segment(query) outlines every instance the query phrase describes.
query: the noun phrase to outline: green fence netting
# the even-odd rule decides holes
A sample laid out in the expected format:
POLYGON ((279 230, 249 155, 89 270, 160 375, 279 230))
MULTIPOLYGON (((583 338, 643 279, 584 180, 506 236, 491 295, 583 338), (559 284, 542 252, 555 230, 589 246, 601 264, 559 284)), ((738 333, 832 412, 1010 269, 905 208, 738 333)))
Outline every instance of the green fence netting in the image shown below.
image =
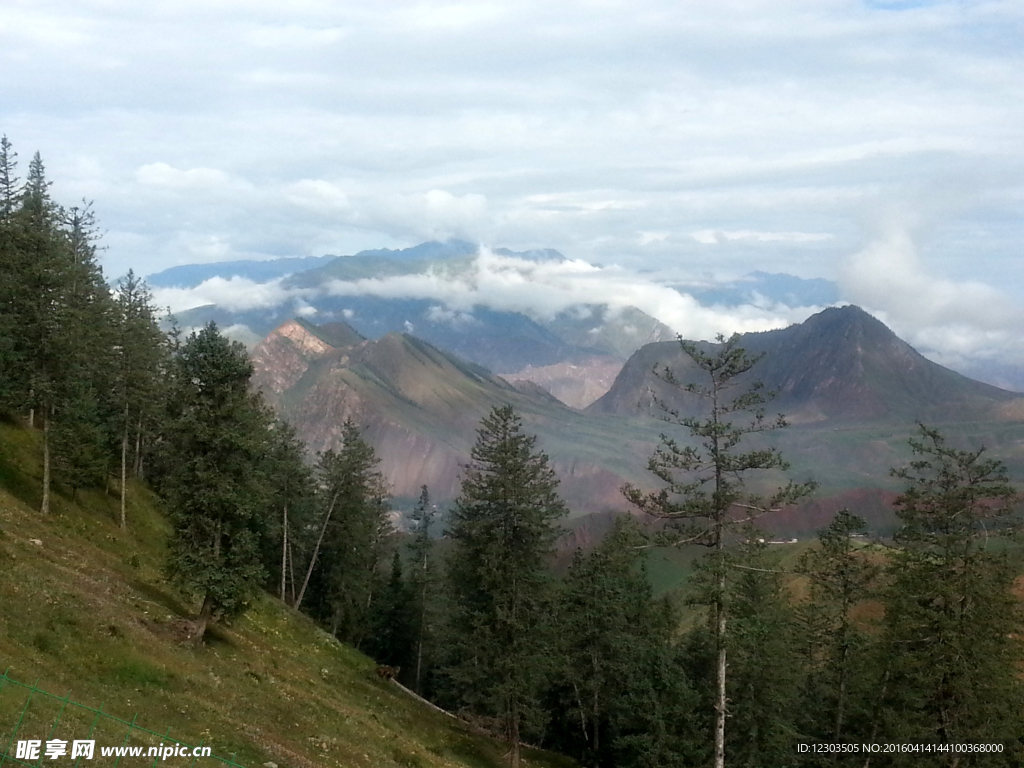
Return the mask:
POLYGON ((62 697, 10 678, 7 670, 0 677, 0 768, 19 766, 39 768, 72 764, 74 768, 90 768, 94 766, 156 766, 161 763, 174 768, 186 765, 190 768, 215 765, 242 768, 234 759, 211 754, 203 756, 204 742, 194 745, 171 736, 169 728, 163 734, 137 725, 137 713, 130 722, 103 711, 71 700, 69 694, 62 697), (94 742, 92 758, 83 755, 72 756, 75 741, 94 742), (32 742, 38 753, 29 756, 28 742, 32 742), (47 747, 51 746, 51 754, 63 751, 53 759, 47 755, 47 747), (149 752, 151 748, 159 749, 154 758, 149 752), (102 754, 104 748, 111 750, 110 754, 102 754), (177 747, 173 753, 168 750, 177 747))

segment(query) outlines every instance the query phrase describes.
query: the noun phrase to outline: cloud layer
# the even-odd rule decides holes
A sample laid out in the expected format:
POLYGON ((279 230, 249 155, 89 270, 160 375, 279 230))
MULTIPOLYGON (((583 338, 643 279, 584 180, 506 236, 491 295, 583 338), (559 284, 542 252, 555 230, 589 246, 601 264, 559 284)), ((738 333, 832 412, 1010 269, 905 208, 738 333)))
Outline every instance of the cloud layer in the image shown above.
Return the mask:
MULTIPOLYGON (((475 259, 454 269, 450 264, 421 273, 346 281, 334 280, 315 287, 292 287, 285 278, 259 283, 240 277, 209 279, 192 288, 156 288, 155 301, 176 311, 213 303, 235 312, 289 306, 291 313, 317 321, 318 307, 326 297, 367 296, 395 299, 427 299, 437 302, 429 311, 432 321, 471 325, 476 307, 524 313, 536 319, 550 319, 562 312, 590 305, 605 305, 614 311, 637 306, 688 339, 713 339, 719 334, 769 330, 800 322, 825 307, 816 304, 763 296, 752 288, 743 303, 709 304, 688 293, 685 285, 670 286, 620 266, 601 267, 579 259, 534 260, 502 255, 482 245, 475 259)), ((996 363, 1003 368, 1024 366, 1018 331, 1024 321, 1024 310, 1003 292, 980 282, 959 283, 928 275, 907 232, 896 229, 884 233, 846 260, 840 270, 840 303, 855 303, 870 311, 931 358, 954 369, 986 376, 976 365, 996 363)), ((1015 374, 1006 379, 994 378, 1009 387, 1024 384, 1015 374)), ((708 290, 708 282, 692 288, 708 290)))
MULTIPOLYGON (((112 278, 132 267, 142 275, 180 263, 353 252, 453 236, 520 249, 549 247, 605 269, 599 273, 515 275, 522 270, 491 263, 471 290, 537 285, 537 304, 554 306, 583 286, 643 300, 678 327, 711 329, 719 320, 649 285, 735 277, 756 269, 843 280, 849 299, 870 305, 917 338, 950 349, 1001 343, 1024 291, 1024 46, 1024 5, 1007 0, 883 2, 799 0, 653 0, 561 3, 329 0, 117 3, 100 0, 43 0, 0 4, 0 127, 26 160, 39 148, 63 202, 91 199, 107 232, 103 257, 112 278)), ((738 328, 783 321, 788 314, 749 309, 733 317, 738 328)), ((274 287, 252 289, 270 302, 274 287)))

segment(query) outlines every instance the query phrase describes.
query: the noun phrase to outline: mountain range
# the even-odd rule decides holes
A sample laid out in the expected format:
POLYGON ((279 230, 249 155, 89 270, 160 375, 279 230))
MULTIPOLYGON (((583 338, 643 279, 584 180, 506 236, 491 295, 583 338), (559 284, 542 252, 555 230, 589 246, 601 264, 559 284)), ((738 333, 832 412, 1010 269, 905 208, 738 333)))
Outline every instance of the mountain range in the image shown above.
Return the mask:
MULTIPOLYGON (((516 251, 502 248, 488 249, 466 241, 427 242, 410 248, 368 250, 352 255, 227 262, 174 267, 147 277, 161 299, 178 307, 177 320, 186 329, 215 320, 226 333, 252 347, 284 321, 297 315, 321 324, 343 319, 368 338, 379 338, 389 332, 407 332, 501 374, 540 381, 563 401, 582 408, 607 391, 617 366, 646 342, 675 339, 671 330, 636 307, 667 300, 666 289, 680 295, 669 315, 677 319, 690 301, 713 315, 785 314, 804 318, 816 309, 842 303, 843 295, 836 282, 755 271, 737 279, 692 281, 687 283, 651 282, 641 274, 628 278, 622 294, 608 293, 608 279, 615 280, 615 271, 568 258, 551 249, 516 251), (602 273, 600 297, 580 288, 588 277, 602 273), (636 306, 624 306, 625 296, 635 297, 636 306)), ((956 368, 960 373, 1006 388, 1024 392, 1024 367, 981 350, 975 354, 958 352, 956 368)))
MULTIPOLYGON (((250 347, 291 316, 303 316, 323 324, 342 320, 368 339, 378 339, 392 332, 405 332, 495 372, 516 375, 523 371, 552 368, 550 375, 536 374, 551 391, 574 406, 583 407, 605 391, 613 375, 633 352, 647 342, 672 339, 675 335, 667 326, 634 307, 612 308, 605 304, 578 304, 561 311, 535 315, 480 304, 461 309, 436 299, 372 293, 384 280, 414 276, 422 279, 473 280, 472 267, 480 247, 458 240, 445 243, 426 243, 409 249, 364 251, 356 255, 319 260, 311 269, 303 260, 284 260, 297 269, 292 275, 280 275, 279 293, 293 297, 275 305, 241 309, 211 303, 176 313, 176 318, 183 327, 197 327, 213 321, 250 347), (575 376, 568 379, 557 373, 559 366, 572 365, 575 376), (315 308, 302 297, 315 295, 315 308), (580 378, 588 383, 580 388, 580 378)), ((189 277, 257 279, 268 273, 258 262, 227 262, 213 275, 215 264, 205 270, 178 268, 154 276, 157 285, 166 284, 189 277)), ((566 261, 562 255, 552 250, 516 252, 497 248, 492 254, 532 263, 566 261)))
MULTIPOLYGON (((629 358, 607 393, 584 410, 571 408, 525 378, 512 383, 412 335, 394 332, 368 340, 344 322, 317 326, 295 318, 282 324, 252 351, 256 384, 314 452, 332 447, 346 417, 361 425, 382 459, 382 468, 398 498, 412 498, 423 483, 440 503, 457 495, 460 469, 467 460, 479 420, 494 405, 512 403, 548 454, 562 480, 562 492, 576 515, 627 509, 618 489, 626 482, 658 487, 645 465, 663 431, 685 440, 685 430, 666 428, 656 398, 685 414, 700 411, 693 397, 669 388, 652 371, 668 366, 681 382, 696 374, 677 341, 645 344, 629 358)), ((919 419, 938 426, 968 444, 985 443, 1019 475, 1024 463, 1024 397, 977 382, 929 362, 877 320, 855 306, 828 309, 786 329, 741 336, 738 342, 752 354, 764 356, 752 373, 777 395, 771 407, 787 413, 793 427, 750 439, 753 447, 771 439, 791 462, 797 479, 816 479, 822 487, 817 500, 782 518, 785 531, 807 531, 851 499, 877 512, 877 523, 884 526, 886 505, 879 502, 895 489, 887 470, 910 459, 905 443, 919 419)))

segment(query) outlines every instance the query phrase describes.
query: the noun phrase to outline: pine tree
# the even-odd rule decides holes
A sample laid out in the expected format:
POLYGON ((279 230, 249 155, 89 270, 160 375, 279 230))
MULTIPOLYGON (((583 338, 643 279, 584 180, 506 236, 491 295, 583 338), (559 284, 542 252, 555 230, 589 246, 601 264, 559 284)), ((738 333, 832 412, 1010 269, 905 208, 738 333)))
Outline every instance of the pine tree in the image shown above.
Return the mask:
POLYGON ((448 675, 457 688, 461 702, 479 715, 499 718, 510 746, 510 763, 519 766, 522 731, 541 714, 538 699, 548 652, 545 628, 545 612, 550 592, 546 564, 557 534, 556 521, 568 511, 557 493, 558 482, 546 455, 536 450, 536 437, 523 433, 521 420, 511 406, 495 407, 482 422, 450 521, 448 534, 453 543, 447 571, 451 607, 448 675))
POLYGON ((8 222, 13 215, 17 208, 20 195, 20 184, 17 175, 17 155, 6 135, 0 137, 0 225, 8 222))
POLYGON ((30 163, 28 177, 22 190, 14 222, 18 240, 12 278, 21 289, 12 304, 18 334, 17 345, 21 350, 26 373, 24 385, 32 425, 38 412, 43 428, 43 468, 41 510, 45 515, 50 510, 51 461, 51 423, 60 395, 59 386, 66 357, 70 351, 67 334, 67 300, 69 263, 59 227, 59 209, 51 199, 42 160, 37 152, 30 163))
POLYGON ((136 459, 133 463, 137 470, 141 470, 142 435, 147 422, 153 420, 156 410, 155 406, 161 387, 161 369, 165 364, 166 348, 164 336, 159 329, 151 294, 144 281, 130 271, 119 281, 115 298, 116 365, 114 379, 116 395, 117 431, 120 437, 120 522, 122 529, 127 527, 126 502, 127 480, 130 473, 129 448, 134 442, 136 459))
POLYGON ((19 343, 21 312, 23 269, 17 230, 14 216, 21 194, 20 184, 16 173, 18 156, 5 135, 0 140, 0 410, 16 412, 24 406, 28 398, 27 374, 24 348, 19 343))
POLYGON ((751 383, 733 397, 729 391, 743 385, 744 377, 761 358, 749 356, 739 344, 738 334, 726 340, 719 335, 717 348, 708 353, 693 343, 679 339, 682 350, 708 380, 706 384, 682 383, 671 369, 664 368, 658 375, 682 397, 697 398, 706 404, 707 418, 690 417, 662 402, 666 422, 683 427, 699 444, 686 446, 664 434, 648 468, 666 485, 661 491, 646 493, 629 484, 623 489, 627 499, 648 514, 671 521, 677 531, 676 543, 698 543, 710 548, 708 567, 712 577, 706 599, 712 614, 716 651, 716 689, 714 709, 715 768, 723 768, 725 761, 726 690, 727 656, 728 578, 731 568, 728 546, 730 533, 764 514, 792 503, 809 493, 814 485, 789 483, 765 498, 748 492, 744 480, 751 472, 789 469, 775 447, 742 452, 737 448, 745 436, 787 426, 782 416, 766 422, 764 407, 769 398, 760 382, 751 383), (749 412, 751 419, 739 425, 730 420, 733 414, 749 412))
POLYGON ((58 211, 66 269, 62 291, 63 307, 57 318, 63 355, 63 365, 55 385, 56 396, 52 413, 54 429, 54 456, 58 481, 65 482, 72 480, 76 490, 84 480, 93 486, 105 485, 109 473, 115 440, 117 404, 114 397, 116 320, 114 304, 97 258, 98 229, 89 203, 58 211))
POLYGON ((168 559, 168 574, 177 585, 201 597, 202 603, 192 639, 201 642, 209 623, 221 614, 240 612, 264 580, 259 544, 266 501, 260 476, 269 427, 263 406, 248 390, 252 369, 243 345, 225 339, 212 323, 188 338, 175 361, 176 372, 170 404, 171 411, 163 448, 165 466, 174 467, 162 481, 173 527, 168 559))
POLYGON ((556 604, 558 661, 551 703, 553 722, 548 735, 557 750, 570 754, 586 766, 628 768, 632 766, 669 765, 688 757, 690 713, 696 702, 685 675, 678 666, 672 639, 678 620, 671 607, 654 599, 641 559, 646 539, 633 519, 623 517, 595 550, 587 555, 577 550, 556 604))
POLYGON ((296 586, 294 582, 294 551, 297 547, 296 540, 304 529, 308 527, 313 513, 314 495, 312 471, 305 461, 305 448, 292 426, 285 422, 272 419, 268 439, 270 443, 262 473, 268 503, 267 520, 279 520, 279 524, 270 525, 265 536, 263 562, 268 573, 273 575, 273 586, 282 601, 294 603, 296 595, 296 586), (287 599, 290 578, 291 600, 287 599))
MULTIPOLYGON (((1015 573, 993 542, 1016 531, 1020 525, 1013 506, 1019 500, 1001 462, 984 458, 984 450, 961 450, 950 447, 939 431, 920 425, 920 437, 909 441, 916 460, 892 473, 907 484, 894 506, 903 525, 895 537, 899 549, 892 557, 885 603, 887 674, 882 699, 887 739, 946 744, 1000 742, 1007 748, 1003 755, 970 755, 971 765, 1009 765, 1021 760, 1021 684, 1019 676, 1021 655, 1018 638, 1021 631, 1020 609, 1011 591, 1015 573)), ((941 763, 949 765, 966 764, 966 758, 958 753, 942 754, 941 763)))
POLYGON ((373 605, 371 621, 372 629, 366 644, 366 652, 380 664, 399 669, 403 679, 409 679, 409 674, 415 651, 414 626, 415 617, 412 593, 403 572, 401 557, 397 550, 393 554, 390 576, 378 593, 373 605))
POLYGON ((854 609, 875 594, 881 569, 868 558, 853 537, 867 527, 864 520, 844 509, 837 513, 828 527, 818 533, 819 547, 801 555, 797 570, 809 578, 809 599, 799 610, 803 626, 803 652, 805 673, 804 695, 807 705, 800 710, 807 713, 806 726, 814 738, 841 741, 849 734, 851 702, 859 699, 866 681, 867 654, 870 644, 864 630, 854 619, 854 609))
POLYGON ((314 585, 317 598, 311 612, 331 627, 331 633, 348 642, 358 645, 369 633, 369 611, 373 600, 376 572, 392 531, 388 515, 388 491, 383 477, 377 468, 379 460, 353 420, 343 423, 339 451, 329 450, 321 455, 317 470, 322 521, 318 539, 310 555, 303 586, 296 600, 296 608, 301 604, 314 572, 318 576, 314 585))
POLYGON ((409 580, 413 604, 413 630, 415 641, 415 651, 414 670, 411 679, 414 691, 422 695, 427 670, 431 661, 430 647, 434 612, 431 599, 436 579, 432 556, 433 544, 430 531, 437 510, 431 506, 428 487, 423 484, 418 501, 413 510, 411 517, 414 528, 412 541, 409 546, 411 557, 411 571, 409 580))

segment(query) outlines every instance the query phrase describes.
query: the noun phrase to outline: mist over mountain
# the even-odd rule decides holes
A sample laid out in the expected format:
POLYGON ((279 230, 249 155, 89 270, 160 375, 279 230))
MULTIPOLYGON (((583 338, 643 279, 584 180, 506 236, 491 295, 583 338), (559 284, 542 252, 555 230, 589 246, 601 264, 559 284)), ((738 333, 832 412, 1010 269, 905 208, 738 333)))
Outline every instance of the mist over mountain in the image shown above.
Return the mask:
POLYGON ((245 278, 256 282, 267 281, 289 275, 293 273, 314 269, 334 260, 335 256, 326 255, 317 257, 286 257, 268 260, 244 260, 175 266, 147 276, 146 281, 152 288, 192 288, 214 278, 245 278))
MULTIPOLYGON (((443 243, 433 242, 398 251, 376 250, 332 259, 269 284, 248 284, 250 274, 225 264, 219 276, 199 285, 222 291, 225 301, 177 312, 177 322, 189 328, 213 321, 250 347, 290 317, 303 317, 320 323, 343 321, 368 339, 379 339, 390 333, 409 333, 464 359, 500 373, 517 374, 522 371, 571 364, 577 377, 589 382, 582 388, 554 377, 540 382, 572 405, 584 406, 605 391, 615 373, 630 354, 647 342, 674 338, 671 329, 634 307, 581 302, 551 311, 530 314, 485 303, 460 302, 458 285, 479 283, 476 267, 479 246, 456 240, 443 243), (421 297, 439 286, 450 286, 448 298, 421 297)), ((517 266, 546 268, 566 262, 562 254, 549 250, 519 252, 497 249, 492 254, 517 266)))
MULTIPOLYGON (((322 323, 343 319, 371 339, 393 332, 408 332, 495 371, 517 375, 525 369, 550 369, 537 375, 575 405, 586 405, 592 396, 562 385, 559 366, 570 364, 583 372, 583 361, 602 355, 623 360, 646 342, 672 339, 678 331, 686 338, 710 339, 720 332, 751 332, 784 328, 832 305, 862 294, 868 308, 892 304, 884 289, 858 278, 858 271, 845 270, 842 282, 755 271, 739 278, 679 282, 568 258, 552 249, 516 251, 453 240, 427 242, 410 248, 366 250, 351 256, 198 265, 173 268, 152 277, 158 303, 173 306, 182 325, 195 328, 213 319, 232 336, 251 346, 291 316, 322 323)), ((1024 390, 1024 371, 1003 330, 991 334, 955 333, 956 305, 938 319, 923 311, 911 292, 892 317, 929 359, 997 386, 1024 390)), ((957 296, 954 286, 917 277, 922 295, 957 296)), ((611 359, 597 361, 586 390, 605 380, 611 359)), ((963 291, 980 296, 974 304, 988 306, 976 287, 966 286, 963 291)), ((1004 321, 1005 307, 993 298, 993 313, 1004 321)), ((905 263, 898 271, 907 281, 916 274, 905 263)), ((869 309, 871 315, 888 322, 888 313, 869 309)))
POLYGON ((769 304, 783 304, 789 306, 809 306, 826 307, 840 302, 842 298, 838 285, 833 281, 817 278, 807 279, 785 274, 779 274, 754 271, 739 279, 709 285, 693 284, 682 284, 674 286, 679 290, 691 295, 703 304, 730 306, 769 304))

